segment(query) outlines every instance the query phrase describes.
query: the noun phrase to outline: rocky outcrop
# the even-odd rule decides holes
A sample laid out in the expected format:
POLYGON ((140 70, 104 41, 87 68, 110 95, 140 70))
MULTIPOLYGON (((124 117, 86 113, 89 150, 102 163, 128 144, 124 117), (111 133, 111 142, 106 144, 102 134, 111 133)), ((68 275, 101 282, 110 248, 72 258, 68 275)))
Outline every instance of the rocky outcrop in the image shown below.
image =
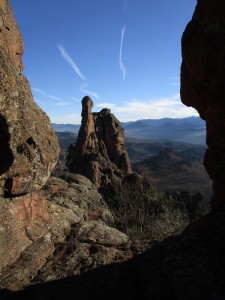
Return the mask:
POLYGON ((0 152, 0 195, 5 197, 16 196, 39 190, 47 180, 58 159, 59 149, 57 139, 51 126, 49 119, 33 100, 29 84, 27 80, 22 74, 23 67, 21 59, 23 52, 23 45, 21 36, 18 28, 15 22, 8 0, 0 0, 0 135, 1 139, 0 152))
MULTIPOLYGON (((19 259, 22 253, 47 234, 48 230, 49 216, 47 208, 47 201, 43 191, 40 190, 47 180, 58 159, 59 149, 57 139, 51 127, 49 119, 33 100, 28 81, 22 74, 23 66, 22 62, 23 46, 21 35, 14 19, 8 0, 0 0, 0 136, 1 140, 0 151, 0 253, 0 275, 10 265, 19 259)), ((44 255, 39 261, 45 261, 44 255)))
POLYGON ((125 230, 124 219, 121 212, 122 206, 127 207, 127 203, 131 204, 134 199, 145 203, 149 197, 151 187, 147 180, 138 172, 132 172, 129 158, 124 146, 124 130, 118 120, 107 108, 103 109, 98 113, 92 113, 93 101, 87 96, 82 99, 82 123, 78 135, 75 146, 71 145, 68 150, 67 161, 67 165, 70 172, 83 175, 90 179, 103 197, 115 217, 116 224, 121 230, 125 230))
MULTIPOLYGON (((46 219, 44 223, 42 218, 34 215, 34 219, 32 223, 33 227, 29 227, 29 212, 24 216, 26 209, 22 209, 22 204, 26 205, 24 199, 19 202, 15 201, 11 202, 10 209, 5 210, 1 208, 2 214, 2 218, 0 230, 1 235, 0 239, 3 246, 0 251, 1 256, 0 281, 0 289, 18 290, 32 282, 40 282, 53 280, 81 273, 109 263, 127 260, 133 256, 130 246, 129 238, 126 235, 112 227, 114 223, 113 217, 104 201, 94 186, 87 178, 80 175, 72 174, 67 174, 66 181, 58 178, 50 177, 42 192, 43 196, 47 201, 47 212, 46 219), (34 226, 35 220, 39 230, 34 230, 34 226)), ((39 206, 35 212, 44 215, 40 213, 44 209, 39 206)))
POLYGON ((106 184, 107 182, 122 176, 122 174, 126 176, 132 173, 128 155, 124 146, 124 131, 120 123, 110 111, 109 109, 103 109, 98 113, 92 113, 93 101, 87 96, 82 99, 82 121, 75 147, 70 147, 67 159, 67 165, 70 172, 77 173, 87 176, 95 185, 98 188, 106 184))
POLYGON ((225 122, 224 118, 225 110, 225 104, 224 100, 225 94, 225 42, 224 38, 225 14, 225 3, 221 0, 211 0, 205 1, 199 1, 192 19, 186 28, 182 38, 182 51, 183 59, 181 73, 181 96, 182 102, 189 106, 195 107, 206 122, 207 130, 207 142, 208 148, 205 155, 204 164, 209 175, 213 181, 214 195, 212 199, 212 208, 218 207, 224 203, 225 185, 225 141, 224 136, 225 122))

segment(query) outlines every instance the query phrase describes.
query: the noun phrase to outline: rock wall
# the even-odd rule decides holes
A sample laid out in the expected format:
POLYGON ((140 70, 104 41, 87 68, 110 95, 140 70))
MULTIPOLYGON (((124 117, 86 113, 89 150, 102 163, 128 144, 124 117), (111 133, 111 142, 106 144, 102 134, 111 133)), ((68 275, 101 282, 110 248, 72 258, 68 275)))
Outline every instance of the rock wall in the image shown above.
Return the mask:
POLYGON ((0 152, 0 195, 8 197, 21 195, 41 188, 48 178, 57 161, 59 153, 59 148, 56 136, 51 126, 50 121, 46 114, 34 102, 28 81, 22 74, 23 66, 21 59, 23 52, 23 45, 21 36, 18 28, 15 22, 8 0, 0 0, 0 135, 1 139, 0 152))
POLYGON ((47 201, 45 195, 40 190, 47 180, 57 161, 59 153, 59 147, 56 136, 51 126, 49 118, 46 115, 37 105, 33 99, 29 84, 26 78, 22 75, 23 66, 22 62, 23 46, 22 38, 12 13, 8 0, 0 0, 0 141, 0 246, 0 272, 10 264, 17 260, 23 251, 33 243, 48 232, 49 215, 47 208, 47 201))
POLYGON ((217 208, 224 203, 225 185, 225 140, 224 136, 225 126, 225 55, 225 41, 224 37, 225 19, 225 2, 222 0, 199 0, 192 18, 186 28, 182 38, 182 54, 183 58, 181 70, 181 98, 183 103, 197 109, 201 117, 206 120, 207 132, 207 142, 208 148, 205 155, 204 164, 207 171, 213 182, 214 195, 212 199, 212 208, 217 208))

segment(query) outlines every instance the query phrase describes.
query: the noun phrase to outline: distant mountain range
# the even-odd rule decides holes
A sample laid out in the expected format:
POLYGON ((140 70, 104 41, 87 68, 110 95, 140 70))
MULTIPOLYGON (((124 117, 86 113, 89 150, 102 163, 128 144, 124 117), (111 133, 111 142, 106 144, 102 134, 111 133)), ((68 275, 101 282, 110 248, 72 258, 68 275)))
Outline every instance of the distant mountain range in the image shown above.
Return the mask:
MULTIPOLYGON (((206 130, 205 122, 199 117, 186 117, 188 118, 175 119, 171 118, 153 119, 146 119, 129 122, 120 122, 125 130, 125 137, 132 138, 140 140, 167 141, 185 142, 193 144, 205 144, 206 130)), ((67 132, 78 133, 80 125, 68 124, 57 124, 53 123, 52 126, 56 132, 67 132)))

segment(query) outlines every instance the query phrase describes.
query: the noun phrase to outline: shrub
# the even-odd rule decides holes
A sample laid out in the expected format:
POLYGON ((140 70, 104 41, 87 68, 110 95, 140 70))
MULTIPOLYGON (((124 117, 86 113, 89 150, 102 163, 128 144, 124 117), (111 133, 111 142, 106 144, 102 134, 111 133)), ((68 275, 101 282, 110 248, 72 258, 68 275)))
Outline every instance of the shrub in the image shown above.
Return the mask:
POLYGON ((207 211, 202 205, 195 205, 195 210, 193 210, 193 204, 190 209, 190 203, 202 197, 194 195, 188 203, 185 199, 182 194, 171 195, 168 193, 160 193, 158 192, 146 182, 144 182, 144 186, 140 192, 137 185, 133 185, 128 182, 124 182, 122 188, 113 195, 108 196, 106 201, 115 218, 116 226, 118 229, 126 233, 131 239, 131 240, 140 239, 161 240, 171 235, 177 235, 187 226, 189 222, 200 216, 207 211))

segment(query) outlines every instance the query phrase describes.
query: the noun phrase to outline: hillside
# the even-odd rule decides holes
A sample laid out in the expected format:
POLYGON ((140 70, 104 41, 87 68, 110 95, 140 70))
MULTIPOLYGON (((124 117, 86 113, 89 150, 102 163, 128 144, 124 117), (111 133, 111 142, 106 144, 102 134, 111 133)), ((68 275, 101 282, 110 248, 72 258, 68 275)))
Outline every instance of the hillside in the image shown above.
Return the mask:
POLYGON ((163 145, 158 153, 133 164, 133 168, 144 174, 149 181, 159 190, 164 192, 167 191, 171 193, 186 192, 193 195, 199 192, 203 194, 206 200, 209 200, 212 194, 211 189, 211 180, 206 172, 202 163, 204 152, 204 148, 188 145, 182 144, 176 145, 174 143, 173 147, 170 147, 163 145))
MULTIPOLYGON (((152 141, 130 138, 126 138, 126 147, 131 163, 133 169, 143 174, 156 189, 163 192, 168 191, 173 193, 176 192, 188 192, 193 195, 199 192, 202 193, 207 201, 209 200, 212 194, 211 187, 211 181, 202 164, 206 147, 205 145, 192 144, 181 142, 174 142, 152 141)), ((77 136, 75 133, 67 132, 56 132, 58 137, 61 150, 59 163, 60 167, 57 169, 65 168, 65 162, 67 150, 70 144, 74 144, 77 136)))

